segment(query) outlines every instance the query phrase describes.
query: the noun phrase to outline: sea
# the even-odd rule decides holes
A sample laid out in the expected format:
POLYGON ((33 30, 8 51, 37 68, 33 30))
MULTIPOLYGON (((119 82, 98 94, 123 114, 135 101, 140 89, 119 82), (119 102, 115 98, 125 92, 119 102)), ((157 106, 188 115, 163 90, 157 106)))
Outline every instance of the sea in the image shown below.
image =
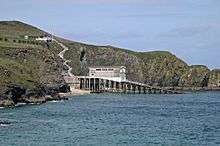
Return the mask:
POLYGON ((179 146, 220 146, 220 92, 188 92, 184 94, 157 94, 95 94, 80 96, 69 97, 69 101, 49 102, 38 105, 26 105, 20 104, 13 108, 8 108, 0 109, 0 146, 76 146, 82 146, 86 145, 93 146, 117 145, 132 146, 179 146))

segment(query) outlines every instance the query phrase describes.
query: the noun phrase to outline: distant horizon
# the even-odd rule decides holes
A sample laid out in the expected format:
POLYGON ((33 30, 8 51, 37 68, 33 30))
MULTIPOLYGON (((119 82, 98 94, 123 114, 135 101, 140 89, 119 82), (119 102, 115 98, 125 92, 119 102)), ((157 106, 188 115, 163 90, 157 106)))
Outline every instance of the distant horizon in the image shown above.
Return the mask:
POLYGON ((72 1, 66 0, 63 1, 59 0, 52 1, 48 0, 26 0, 20 1, 16 0, 12 2, 5 0, 3 0, 0 8, 2 12, 0 15, 0 21, 20 21, 37 27, 43 30, 53 34, 59 37, 78 42, 94 45, 104 46, 108 45, 129 50, 138 52, 161 51, 169 51, 189 65, 204 65, 211 69, 220 69, 220 61, 218 61, 220 57, 220 39, 220 9, 217 7, 220 5, 220 1, 216 0, 204 1, 195 0, 195 1, 188 0, 184 1, 178 0, 173 1, 167 0, 141 0, 137 1, 127 0, 122 1, 110 0, 92 0, 88 2, 84 0, 76 0, 72 1))

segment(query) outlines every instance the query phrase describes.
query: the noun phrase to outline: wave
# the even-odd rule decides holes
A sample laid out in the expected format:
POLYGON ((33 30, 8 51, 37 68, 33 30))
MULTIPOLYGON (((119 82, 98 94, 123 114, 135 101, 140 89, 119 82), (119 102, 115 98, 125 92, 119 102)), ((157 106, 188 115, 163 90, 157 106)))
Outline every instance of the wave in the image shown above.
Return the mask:
POLYGON ((18 103, 15 105, 16 107, 26 105, 28 103, 18 103))
POLYGON ((54 103, 63 102, 63 100, 51 100, 53 101, 48 101, 54 103))
POLYGON ((10 124, 0 124, 0 127, 5 127, 10 126, 10 124))

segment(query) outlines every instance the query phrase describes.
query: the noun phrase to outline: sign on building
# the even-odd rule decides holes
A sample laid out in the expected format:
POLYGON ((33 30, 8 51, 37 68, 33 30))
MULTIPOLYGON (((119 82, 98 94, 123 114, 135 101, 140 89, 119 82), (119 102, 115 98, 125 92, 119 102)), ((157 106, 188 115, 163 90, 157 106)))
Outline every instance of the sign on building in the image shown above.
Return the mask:
POLYGON ((126 79, 126 67, 124 66, 112 66, 114 67, 110 66, 98 66, 94 67, 89 67, 89 75, 90 77, 105 78, 117 78, 118 80, 125 81, 126 79))

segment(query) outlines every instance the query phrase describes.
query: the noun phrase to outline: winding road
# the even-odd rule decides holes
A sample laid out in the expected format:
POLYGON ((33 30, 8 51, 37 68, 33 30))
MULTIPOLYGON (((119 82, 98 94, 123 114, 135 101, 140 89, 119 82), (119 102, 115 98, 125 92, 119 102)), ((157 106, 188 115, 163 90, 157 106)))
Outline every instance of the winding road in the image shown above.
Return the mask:
POLYGON ((65 52, 69 50, 67 46, 66 46, 62 43, 58 41, 55 39, 52 40, 55 42, 63 48, 63 50, 57 55, 65 62, 62 64, 68 68, 68 71, 67 72, 69 77, 74 77, 74 75, 72 73, 72 67, 67 64, 71 62, 71 60, 68 60, 64 58, 64 56, 65 52))

